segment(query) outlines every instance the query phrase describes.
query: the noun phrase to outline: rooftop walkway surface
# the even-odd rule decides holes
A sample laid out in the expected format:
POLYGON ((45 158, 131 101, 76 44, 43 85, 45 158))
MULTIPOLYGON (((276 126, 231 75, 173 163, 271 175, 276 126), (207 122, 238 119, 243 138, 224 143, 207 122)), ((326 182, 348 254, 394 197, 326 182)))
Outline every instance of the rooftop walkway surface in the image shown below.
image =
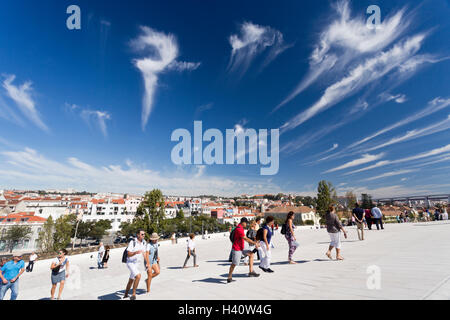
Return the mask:
MULTIPOLYGON (((241 265, 235 269, 234 282, 227 284, 226 279, 229 266, 228 257, 231 245, 227 234, 213 234, 209 240, 196 239, 199 268, 192 268, 192 257, 188 269, 180 269, 186 256, 186 240, 181 238, 175 246, 168 241, 162 242, 159 251, 161 262, 161 274, 153 280, 151 294, 146 294, 144 273, 139 286, 137 300, 173 299, 184 300, 275 299, 450 299, 450 221, 424 223, 386 224, 384 230, 365 230, 367 240, 359 241, 354 227, 346 228, 350 237, 341 244, 344 261, 329 260, 325 255, 329 241, 327 230, 296 230, 296 236, 300 246, 294 254, 296 265, 287 264, 288 245, 284 237, 277 232, 273 238, 272 265, 273 273, 264 273, 258 267, 259 261, 255 265, 255 270, 262 275, 258 278, 247 278, 248 267, 241 265)), ((71 273, 63 293, 63 300, 122 300, 129 273, 127 267, 121 261, 123 249, 113 249, 111 253, 108 269, 96 269, 96 253, 84 254, 70 257, 71 273)), ((44 300, 50 298, 50 260, 42 260, 35 264, 33 273, 24 273, 20 280, 19 299, 44 300)), ((8 292, 4 299, 10 299, 8 292)))

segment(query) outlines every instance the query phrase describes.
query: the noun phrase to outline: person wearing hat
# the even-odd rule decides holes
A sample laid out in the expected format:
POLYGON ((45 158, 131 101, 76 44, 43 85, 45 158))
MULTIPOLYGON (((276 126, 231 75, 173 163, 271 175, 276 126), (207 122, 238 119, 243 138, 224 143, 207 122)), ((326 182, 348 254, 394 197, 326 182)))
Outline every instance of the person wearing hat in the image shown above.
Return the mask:
POLYGON ((248 238, 245 234, 244 230, 248 223, 248 218, 243 217, 239 225, 235 228, 233 237, 232 256, 232 262, 229 270, 229 274, 227 279, 227 283, 233 282, 232 275, 235 267, 240 263, 241 256, 249 256, 249 277, 260 277, 253 269, 253 265, 254 255, 253 250, 244 250, 245 241, 259 248, 259 243, 248 238))
POLYGON ((21 254, 15 253, 13 256, 13 260, 7 262, 1 267, 0 272, 0 278, 1 282, 0 287, 0 300, 4 300, 3 299, 7 291, 7 290, 11 290, 11 295, 10 300, 16 300, 19 292, 19 278, 25 270, 25 264, 21 257, 21 254))
POLYGON ((148 276, 146 280, 147 289, 147 293, 149 293, 152 279, 159 275, 160 273, 159 261, 160 261, 158 254, 158 248, 159 246, 158 241, 159 237, 157 233, 153 233, 150 237, 150 241, 147 245, 146 252, 146 261, 148 261, 146 268, 147 274, 148 276))

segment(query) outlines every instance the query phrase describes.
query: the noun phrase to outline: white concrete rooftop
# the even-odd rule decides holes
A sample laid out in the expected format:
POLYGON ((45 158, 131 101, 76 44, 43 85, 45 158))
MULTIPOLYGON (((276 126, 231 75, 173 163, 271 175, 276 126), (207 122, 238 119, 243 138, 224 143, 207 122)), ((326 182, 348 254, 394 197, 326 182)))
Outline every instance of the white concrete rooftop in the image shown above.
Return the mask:
MULTIPOLYGON (((287 241, 279 233, 275 235, 272 263, 273 273, 264 273, 256 266, 255 270, 262 275, 258 278, 247 278, 248 267, 242 265, 236 268, 234 275, 235 282, 227 284, 226 280, 229 264, 227 260, 231 245, 227 234, 217 234, 206 240, 196 237, 199 268, 192 268, 192 258, 187 269, 181 269, 186 255, 186 241, 180 239, 176 245, 162 241, 159 253, 161 260, 161 275, 152 281, 152 291, 148 296, 145 292, 144 274, 139 287, 137 300, 178 299, 184 300, 211 299, 215 300, 240 299, 386 299, 450 299, 450 221, 425 223, 386 224, 384 230, 366 230, 366 241, 358 241, 355 228, 346 228, 349 232, 349 238, 343 241, 342 250, 345 261, 330 261, 325 255, 329 240, 326 230, 297 230, 296 235, 300 246, 293 257, 299 264, 287 265, 287 241), (370 276, 366 271, 371 266, 380 271, 380 290, 366 285, 370 276)), ((113 249, 108 269, 98 270, 96 266, 96 253, 84 254, 70 257, 72 271, 63 294, 64 300, 95 300, 100 299, 117 300, 122 298, 129 274, 126 264, 121 263, 122 249, 113 249)), ((24 273, 20 280, 19 299, 48 299, 50 295, 50 259, 36 262, 33 273, 24 273)), ((5 299, 9 299, 8 292, 5 299)))

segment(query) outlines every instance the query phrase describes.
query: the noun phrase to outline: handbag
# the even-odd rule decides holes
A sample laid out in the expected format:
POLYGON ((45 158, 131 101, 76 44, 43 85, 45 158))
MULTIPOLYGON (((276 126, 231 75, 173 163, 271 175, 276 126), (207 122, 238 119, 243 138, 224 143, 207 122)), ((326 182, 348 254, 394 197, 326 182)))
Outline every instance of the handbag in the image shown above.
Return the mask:
POLYGON ((61 266, 65 266, 66 262, 67 262, 67 258, 66 258, 63 263, 64 264, 59 265, 56 267, 52 269, 52 274, 54 275, 58 275, 59 273, 59 269, 60 271, 61 266))

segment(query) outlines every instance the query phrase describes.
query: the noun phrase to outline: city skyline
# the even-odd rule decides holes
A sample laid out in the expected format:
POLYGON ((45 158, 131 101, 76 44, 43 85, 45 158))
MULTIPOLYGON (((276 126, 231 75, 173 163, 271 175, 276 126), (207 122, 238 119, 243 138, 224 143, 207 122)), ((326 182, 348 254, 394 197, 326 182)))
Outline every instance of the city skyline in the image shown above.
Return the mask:
POLYGON ((270 1, 228 2, 139 2, 121 3, 78 1, 81 12, 81 30, 68 30, 66 25, 68 1, 6 3, 0 15, 0 28, 9 31, 0 35, 4 50, 0 53, 0 189, 73 189, 97 192, 142 193, 157 187, 167 194, 234 196, 244 194, 289 194, 316 195, 319 180, 331 181, 341 196, 347 191, 370 194, 374 197, 448 193, 450 186, 450 91, 450 46, 445 40, 450 36, 449 5, 445 0, 427 1, 417 5, 396 1, 358 2, 340 1, 305 3, 282 3, 274 7, 270 1), (280 129, 279 172, 272 176, 260 176, 260 165, 176 165, 171 161, 172 131, 181 128, 193 132, 195 121, 202 121, 205 129, 217 129, 224 133, 228 127, 242 133, 249 129, 280 129), (381 7, 381 28, 368 29, 366 8, 373 4, 381 7))

